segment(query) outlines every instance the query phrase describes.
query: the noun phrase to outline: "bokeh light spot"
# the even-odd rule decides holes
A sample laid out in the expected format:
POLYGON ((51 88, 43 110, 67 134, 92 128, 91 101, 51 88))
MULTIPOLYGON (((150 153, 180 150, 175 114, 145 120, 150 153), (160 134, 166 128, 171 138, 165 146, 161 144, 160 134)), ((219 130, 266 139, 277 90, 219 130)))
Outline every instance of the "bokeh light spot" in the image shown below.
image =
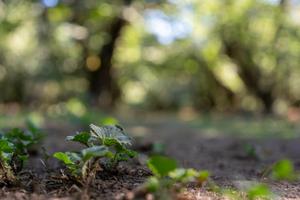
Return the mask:
POLYGON ((86 67, 87 67, 89 71, 95 71, 100 68, 101 64, 101 61, 99 57, 97 56, 91 55, 93 56, 89 56, 86 60, 86 67))

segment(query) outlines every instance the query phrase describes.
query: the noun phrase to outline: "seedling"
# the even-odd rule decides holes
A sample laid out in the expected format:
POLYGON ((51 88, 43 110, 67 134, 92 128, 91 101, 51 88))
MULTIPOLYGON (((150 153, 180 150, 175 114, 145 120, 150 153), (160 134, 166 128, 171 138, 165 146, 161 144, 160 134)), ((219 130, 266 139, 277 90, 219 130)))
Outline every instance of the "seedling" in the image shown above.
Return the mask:
POLYGON ((24 131, 20 129, 15 128, 8 132, 0 134, 0 182, 5 183, 12 183, 16 181, 16 174, 21 171, 23 167, 24 161, 26 161, 28 157, 30 148, 34 145, 39 143, 43 136, 43 134, 32 124, 28 122, 28 130, 24 131))
POLYGON ((254 145, 248 144, 246 144, 244 148, 245 152, 247 157, 250 158, 258 159, 259 157, 257 150, 254 145))
POLYGON ((177 162, 170 158, 162 156, 153 156, 148 160, 147 164, 149 168, 153 174, 146 182, 144 186, 148 192, 154 193, 158 199, 166 198, 166 194, 170 192, 170 190, 184 187, 187 183, 194 182, 198 183, 201 187, 203 183, 208 179, 209 175, 209 171, 199 171, 192 169, 178 168, 177 162))
POLYGON ((3 136, 0 140, 0 163, 1 167, 0 172, 0 177, 1 183, 10 182, 14 182, 15 180, 15 175, 12 169, 11 162, 12 164, 13 153, 15 149, 13 144, 8 141, 7 138, 3 138, 3 136))
POLYGON ((247 194, 249 200, 263 199, 267 200, 268 199, 272 199, 270 198, 272 194, 269 188, 269 187, 264 184, 258 184, 253 186, 247 191, 247 194))
POLYGON ((69 136, 65 139, 68 141, 72 141, 77 142, 87 147, 78 152, 56 152, 53 156, 64 163, 70 173, 74 178, 80 182, 86 182, 88 178, 94 176, 97 171, 102 170, 102 167, 104 167, 108 169, 112 169, 116 167, 120 161, 125 161, 135 156, 137 153, 127 148, 128 145, 131 145, 131 139, 124 132, 123 128, 117 125, 111 126, 107 126, 99 127, 95 125, 91 124, 90 127, 90 132, 80 132, 73 136, 69 136), (102 160, 102 166, 99 165, 102 160))
POLYGON ((216 191, 218 194, 226 199, 233 200, 241 199, 248 200, 269 200, 274 199, 274 195, 268 186, 268 185, 261 183, 256 183, 254 184, 253 184, 245 190, 239 190, 232 188, 221 188, 217 191, 216 191))
POLYGON ((273 168, 272 169, 272 173, 271 175, 273 179, 278 180, 285 180, 292 181, 297 179, 298 178, 298 174, 295 172, 294 167, 291 161, 286 159, 283 159, 274 164, 273 168))
POLYGON ((263 170, 262 175, 262 177, 269 176, 273 179, 276 180, 281 180, 294 181, 299 179, 299 173, 296 171, 295 170, 293 164, 290 160, 286 159, 282 159, 284 160, 280 160, 263 170))

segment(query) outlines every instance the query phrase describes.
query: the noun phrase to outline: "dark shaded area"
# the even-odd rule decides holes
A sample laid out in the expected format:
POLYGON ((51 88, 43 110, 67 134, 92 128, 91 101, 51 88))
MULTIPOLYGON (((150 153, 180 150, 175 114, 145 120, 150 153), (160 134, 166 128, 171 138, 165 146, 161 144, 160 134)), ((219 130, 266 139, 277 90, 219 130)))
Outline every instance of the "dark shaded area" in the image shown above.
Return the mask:
POLYGON ((101 67, 95 71, 90 74, 89 82, 90 82, 89 90, 92 96, 96 101, 104 92, 108 93, 110 99, 107 106, 112 106, 120 96, 120 92, 116 82, 113 77, 112 64, 112 59, 114 52, 116 41, 120 35, 121 32, 126 23, 124 19, 119 17, 113 20, 115 21, 111 25, 109 32, 110 37, 110 41, 102 47, 101 52, 98 56, 101 61, 101 67))

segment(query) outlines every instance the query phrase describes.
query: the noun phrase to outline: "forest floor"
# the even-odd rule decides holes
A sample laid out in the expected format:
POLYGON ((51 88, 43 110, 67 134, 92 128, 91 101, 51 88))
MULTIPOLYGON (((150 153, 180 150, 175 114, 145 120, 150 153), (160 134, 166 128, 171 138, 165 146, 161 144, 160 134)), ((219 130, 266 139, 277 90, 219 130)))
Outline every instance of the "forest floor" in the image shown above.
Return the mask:
MULTIPOLYGON (((232 119, 236 122, 220 123, 220 119, 205 119, 187 122, 174 117, 164 116, 139 116, 129 119, 120 119, 121 123, 127 132, 135 139, 134 148, 138 150, 140 154, 139 158, 120 166, 117 173, 100 173, 92 185, 87 188, 80 188, 70 181, 61 179, 58 175, 59 163, 50 159, 50 165, 46 168, 39 159, 43 159, 41 151, 30 161, 26 171, 21 175, 22 179, 19 187, 0 189, 1 199, 86 199, 90 197, 96 199, 120 199, 128 193, 142 184, 150 174, 142 161, 149 151, 149 145, 159 142, 165 146, 164 153, 178 161, 182 167, 208 170, 211 174, 211 179, 219 186, 223 188, 232 188, 243 190, 257 182, 264 183, 270 186, 271 190, 275 194, 274 199, 300 199, 300 182, 272 181, 264 172, 278 160, 286 158, 293 162, 296 170, 300 170, 300 137, 298 137, 299 127, 279 121, 265 121, 262 126, 257 123, 261 119, 232 119), (255 156, 249 156, 244 147, 250 146, 255 149, 255 156), (254 136, 251 131, 259 133, 254 136), (262 138, 261 132, 267 134, 262 138), (282 135, 277 132, 284 132, 282 135)), ((58 151, 65 151, 80 148, 76 145, 64 140, 67 135, 71 135, 82 128, 66 123, 48 121, 43 129, 48 134, 43 145, 49 154, 58 151)), ((203 188, 191 187, 186 188, 184 199, 226 199, 217 193, 211 192, 203 188)))

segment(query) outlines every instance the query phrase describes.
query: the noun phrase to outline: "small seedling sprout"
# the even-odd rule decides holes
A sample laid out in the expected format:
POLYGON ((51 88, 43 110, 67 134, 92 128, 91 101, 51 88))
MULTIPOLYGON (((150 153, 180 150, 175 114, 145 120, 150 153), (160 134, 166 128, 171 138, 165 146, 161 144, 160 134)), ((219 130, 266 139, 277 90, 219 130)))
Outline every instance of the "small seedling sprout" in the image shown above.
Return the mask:
POLYGON ((112 169, 116 167, 120 161, 125 161, 135 156, 137 153, 127 148, 131 143, 131 138, 125 134, 124 129, 117 125, 112 125, 100 127, 92 124, 90 126, 90 132, 80 132, 75 135, 66 137, 66 140, 69 141, 77 142, 85 146, 81 151, 77 152, 56 152, 53 156, 57 159, 63 162, 69 171, 71 175, 79 181, 86 181, 91 175, 95 175, 96 171, 100 170, 104 167, 112 169), (99 161, 103 161, 104 166, 100 166, 99 161))

